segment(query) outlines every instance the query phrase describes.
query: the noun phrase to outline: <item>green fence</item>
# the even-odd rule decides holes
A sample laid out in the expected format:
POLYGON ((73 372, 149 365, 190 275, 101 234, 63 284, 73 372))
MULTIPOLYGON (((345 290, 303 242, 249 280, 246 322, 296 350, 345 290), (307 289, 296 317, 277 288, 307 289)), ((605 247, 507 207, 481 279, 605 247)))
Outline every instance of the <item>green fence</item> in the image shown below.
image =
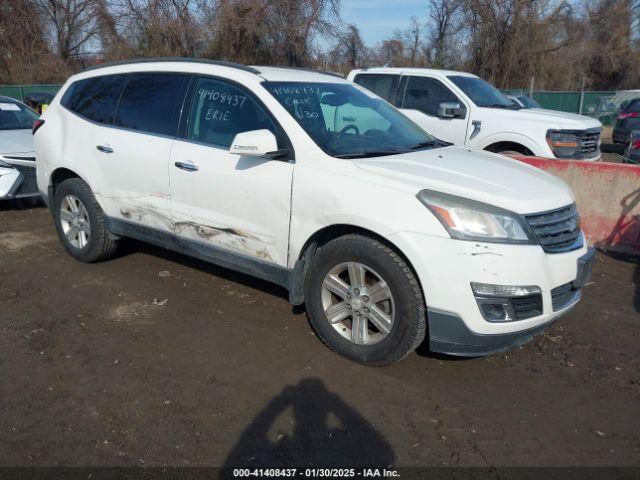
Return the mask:
POLYGON ((42 92, 53 93, 55 94, 61 87, 61 85, 47 84, 34 84, 32 85, 14 85, 0 86, 0 95, 14 98, 21 101, 24 101, 25 96, 31 93, 42 92))
MULTIPOLYGON (((628 91, 614 91, 582 92, 570 91, 563 92, 553 91, 533 91, 533 97, 543 108, 562 111, 572 113, 579 113, 597 118, 605 125, 612 125, 623 102, 628 101, 634 98, 640 98, 640 90, 632 90, 628 91)), ((506 90, 506 92, 513 94, 530 94, 527 90, 515 90, 506 90)))

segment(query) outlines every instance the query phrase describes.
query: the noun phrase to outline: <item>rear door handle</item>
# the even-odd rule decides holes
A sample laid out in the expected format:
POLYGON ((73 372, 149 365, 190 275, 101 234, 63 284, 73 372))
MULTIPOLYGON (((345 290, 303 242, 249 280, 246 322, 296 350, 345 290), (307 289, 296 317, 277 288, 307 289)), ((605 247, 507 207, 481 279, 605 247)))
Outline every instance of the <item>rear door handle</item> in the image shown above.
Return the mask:
POLYGON ((98 151, 102 152, 103 153, 109 154, 113 153, 113 149, 111 147, 103 145, 97 145, 96 147, 98 151))
POLYGON ((192 163, 179 162, 175 162, 175 166, 180 169, 191 172, 194 172, 199 170, 198 166, 192 163))

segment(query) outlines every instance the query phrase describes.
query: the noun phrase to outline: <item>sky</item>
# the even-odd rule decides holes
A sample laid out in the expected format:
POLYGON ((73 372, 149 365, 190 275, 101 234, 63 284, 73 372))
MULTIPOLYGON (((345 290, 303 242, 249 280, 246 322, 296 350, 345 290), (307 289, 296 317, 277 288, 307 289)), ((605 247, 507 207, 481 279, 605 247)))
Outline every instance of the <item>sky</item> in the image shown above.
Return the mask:
POLYGON ((358 27, 365 44, 372 46, 385 38, 390 37, 396 28, 403 30, 408 27, 411 16, 416 16, 422 24, 426 21, 428 0, 342 0, 342 7, 341 11, 342 19, 345 24, 353 23, 358 27))

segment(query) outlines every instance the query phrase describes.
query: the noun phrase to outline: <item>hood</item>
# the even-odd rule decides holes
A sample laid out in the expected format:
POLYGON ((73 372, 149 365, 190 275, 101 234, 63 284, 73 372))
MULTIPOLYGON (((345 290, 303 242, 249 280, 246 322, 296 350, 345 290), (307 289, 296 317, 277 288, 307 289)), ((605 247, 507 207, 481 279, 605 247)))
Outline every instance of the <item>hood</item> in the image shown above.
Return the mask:
POLYGON ((566 206, 574 202, 573 194, 567 185, 560 179, 528 164, 501 155, 478 151, 472 151, 462 147, 453 146, 392 156, 353 160, 358 166, 368 172, 396 180, 414 189, 416 194, 423 188, 458 196, 489 204, 522 214, 542 212, 566 206))
POLYGON ((33 136, 30 129, 21 129, 17 130, 0 130, 0 154, 24 154, 26 153, 33 154, 34 150, 33 140, 33 136))
POLYGON ((517 110, 499 109, 492 109, 493 114, 508 121, 512 121, 523 120, 540 123, 547 125, 551 128, 561 129, 580 130, 595 128, 602 128, 601 122, 594 118, 587 116, 553 110, 541 109, 521 109, 517 110))

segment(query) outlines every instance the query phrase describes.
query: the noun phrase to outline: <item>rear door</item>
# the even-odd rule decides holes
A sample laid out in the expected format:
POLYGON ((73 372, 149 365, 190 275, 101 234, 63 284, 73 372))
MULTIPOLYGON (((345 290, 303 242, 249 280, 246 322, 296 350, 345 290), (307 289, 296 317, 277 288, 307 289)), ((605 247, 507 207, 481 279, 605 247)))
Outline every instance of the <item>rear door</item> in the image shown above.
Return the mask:
POLYGON ((429 133, 440 139, 459 145, 465 145, 469 115, 469 106, 459 98, 443 83, 438 79, 427 76, 418 76, 408 75, 403 90, 399 94, 400 98, 399 103, 402 112, 429 133), (465 109, 464 117, 458 118, 442 118, 437 116, 440 103, 457 103, 465 109))
POLYGON ((171 205, 168 170, 168 164, 171 150, 177 130, 179 112, 190 76, 178 73, 144 72, 131 74, 121 95, 112 128, 102 128, 96 138, 95 155, 97 159, 98 175, 102 184, 97 191, 111 216, 128 222, 172 233, 170 209, 171 205))
POLYGON ((237 133, 262 129, 272 130, 278 139, 278 148, 290 148, 283 131, 258 99, 242 86, 222 79, 207 77, 194 78, 193 92, 185 110, 186 122, 172 150, 169 168, 172 199, 172 218, 178 241, 183 248, 207 256, 219 256, 225 252, 236 254, 230 262, 237 262, 238 257, 286 268, 287 260, 293 165, 288 159, 272 160, 230 154, 228 150, 237 133))

